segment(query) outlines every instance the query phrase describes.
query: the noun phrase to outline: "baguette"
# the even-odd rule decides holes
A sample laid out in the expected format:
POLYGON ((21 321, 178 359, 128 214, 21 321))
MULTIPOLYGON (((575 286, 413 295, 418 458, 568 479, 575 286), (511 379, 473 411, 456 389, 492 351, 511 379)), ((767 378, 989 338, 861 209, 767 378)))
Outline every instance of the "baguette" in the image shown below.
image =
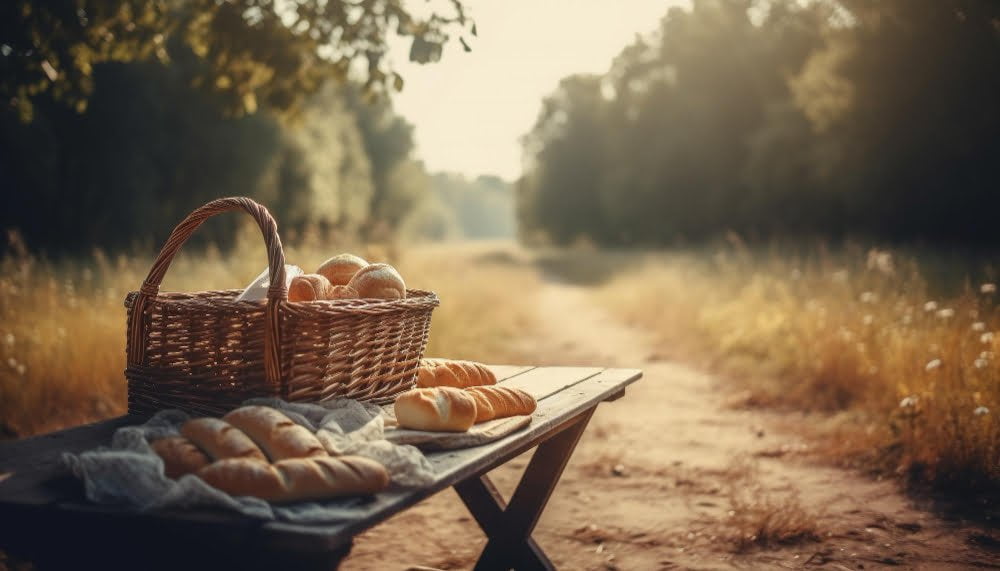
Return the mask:
POLYGON ((328 455, 324 447, 317 438, 309 429, 297 424, 280 412, 272 408, 260 406, 247 406, 233 410, 224 416, 223 420, 242 431, 262 449, 270 460, 275 461, 286 459, 328 455))
POLYGON ((272 464, 254 460, 230 459, 216 462, 200 470, 198 474, 206 483, 233 496, 251 496, 278 503, 308 500, 317 500, 350 495, 370 494, 386 488, 389 483, 389 476, 385 468, 376 461, 358 456, 326 457, 284 459, 272 464))
POLYGON ((210 459, 205 453, 189 440, 182 436, 177 436, 158 439, 150 444, 151 449, 164 461, 164 472, 167 477, 175 479, 187 474, 196 472, 210 463, 210 459))
POLYGON ((400 427, 418 430, 459 432, 467 431, 474 423, 476 418, 476 403, 473 397, 464 391, 451 387, 415 388, 398 396, 394 403, 394 411, 400 427))
POLYGON ((477 410, 476 423, 499 418, 533 413, 537 406, 535 399, 528 393, 520 389, 501 386, 480 386, 467 389, 476 401, 477 410))
POLYGON ((245 434, 225 421, 214 418, 197 418, 186 422, 180 429, 180 433, 208 455, 211 461, 228 458, 247 458, 265 461, 266 457, 260 448, 245 434))
POLYGON ((496 384, 496 378, 493 372, 483 365, 477 362, 443 359, 422 359, 418 371, 417 386, 422 388, 440 386, 448 386, 458 388, 465 388, 473 386, 490 385, 496 384))

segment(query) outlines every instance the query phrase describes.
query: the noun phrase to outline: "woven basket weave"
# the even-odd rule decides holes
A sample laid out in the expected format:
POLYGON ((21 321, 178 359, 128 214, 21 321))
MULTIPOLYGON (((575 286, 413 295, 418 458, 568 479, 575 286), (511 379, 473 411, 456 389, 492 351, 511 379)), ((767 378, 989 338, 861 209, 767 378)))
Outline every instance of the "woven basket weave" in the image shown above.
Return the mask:
POLYGON ((127 369, 129 413, 146 415, 165 408, 177 408, 196 414, 221 414, 251 397, 272 396, 291 401, 321 401, 339 396, 383 403, 413 386, 419 361, 427 344, 432 309, 440 303, 435 293, 409 289, 405 300, 354 299, 289 303, 285 286, 284 254, 274 219, 264 207, 249 198, 237 197, 215 200, 192 212, 170 235, 139 291, 128 294, 127 369), (189 293, 159 293, 159 286, 176 252, 207 218, 230 210, 244 210, 253 217, 261 229, 267 249, 270 285, 265 301, 235 301, 241 290, 204 291, 189 293))

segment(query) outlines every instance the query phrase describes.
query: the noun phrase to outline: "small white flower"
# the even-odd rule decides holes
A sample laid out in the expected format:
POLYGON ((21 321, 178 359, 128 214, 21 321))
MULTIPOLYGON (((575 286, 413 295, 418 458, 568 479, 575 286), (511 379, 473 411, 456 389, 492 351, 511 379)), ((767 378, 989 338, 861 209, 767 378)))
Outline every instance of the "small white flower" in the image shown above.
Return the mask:
POLYGON ((983 283, 980 288, 981 293, 986 294, 992 294, 996 292, 996 285, 992 283, 983 283))
POLYGON ((980 407, 975 408, 973 412, 973 414, 977 416, 981 416, 986 415, 990 413, 990 411, 987 407, 983 406, 978 406, 980 407))
POLYGON ((862 303, 868 303, 872 304, 877 302, 878 297, 875 293, 868 291, 870 292, 863 292, 859 298, 862 303))
POLYGON ((918 401, 918 396, 909 396, 902 399, 899 404, 900 408, 906 408, 915 407, 918 401))
POLYGON ((869 314, 865 314, 862 320, 864 325, 868 326, 872 324, 874 320, 874 319, 873 315, 869 314))
POLYGON ((929 301, 924 304, 924 310, 925 312, 929 312, 936 311, 938 307, 938 304, 934 301, 929 301))
POLYGON ((941 359, 934 359, 930 361, 925 365, 925 371, 932 371, 941 367, 942 363, 941 359))
POLYGON ((985 332, 980 335, 980 342, 983 344, 988 344, 992 342, 994 338, 994 334, 991 332, 985 332))
POLYGON ((26 366, 23 364, 18 364, 16 368, 18 374, 23 376, 25 374, 26 370, 26 366))
POLYGON ((985 323, 983 322, 976 322, 971 325, 972 330, 977 332, 981 332, 985 331, 985 323))
POLYGON ((12 347, 15 343, 16 339, 13 333, 7 333, 4 338, 5 344, 8 346, 12 347))
POLYGON ((12 357, 8 358, 7 362, 9 366, 13 369, 16 369, 18 364, 16 360, 12 357))
POLYGON ((988 365, 988 360, 981 358, 979 358, 974 361, 974 364, 975 368, 979 369, 983 369, 987 367, 988 365))
POLYGON ((945 308, 937 311, 937 316, 942 319, 948 319, 954 316, 955 313, 953 309, 949 308, 945 308))

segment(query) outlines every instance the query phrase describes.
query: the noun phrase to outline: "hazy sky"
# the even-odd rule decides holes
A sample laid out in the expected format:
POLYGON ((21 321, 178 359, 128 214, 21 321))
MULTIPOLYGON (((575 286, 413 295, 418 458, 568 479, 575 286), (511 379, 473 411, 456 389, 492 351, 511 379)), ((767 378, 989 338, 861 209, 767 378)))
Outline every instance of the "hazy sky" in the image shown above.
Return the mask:
POLYGON ((394 48, 392 58, 406 81, 404 91, 394 95, 396 110, 415 125, 416 154, 431 171, 446 170, 473 175, 494 173, 511 180, 520 174, 521 154, 518 138, 532 127, 543 97, 554 90, 560 78, 573 73, 601 73, 607 70, 613 57, 639 33, 653 30, 671 5, 687 5, 686 0, 465 0, 470 15, 477 23, 478 37, 469 39, 473 52, 464 53, 456 38, 446 49, 440 62, 423 66, 407 62, 408 46, 394 48))

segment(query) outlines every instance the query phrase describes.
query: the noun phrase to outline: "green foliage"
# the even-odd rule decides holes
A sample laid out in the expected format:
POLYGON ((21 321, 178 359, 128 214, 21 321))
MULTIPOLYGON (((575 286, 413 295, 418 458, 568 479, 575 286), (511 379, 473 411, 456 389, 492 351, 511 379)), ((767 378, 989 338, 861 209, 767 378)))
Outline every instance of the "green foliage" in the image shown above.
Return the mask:
POLYGON ((83 112, 94 91, 94 69, 99 63, 156 60, 166 64, 179 51, 192 51, 202 64, 193 70, 192 84, 215 94, 229 113, 237 117, 265 108, 295 114, 307 96, 317 91, 327 78, 344 78, 351 72, 360 71, 369 90, 402 89, 403 80, 384 59, 387 39, 393 34, 412 39, 411 60, 423 63, 437 60, 450 33, 464 30, 469 23, 459 0, 449 0, 446 11, 416 15, 405 0, 226 0, 55 0, 51 1, 11 0, 0 4, 0 100, 17 109, 22 120, 31 120, 37 101, 44 95, 83 112))
POLYGON ((997 194, 1000 120, 1000 4, 984 0, 888 0, 876 3, 851 0, 695 0, 690 10, 670 9, 656 33, 639 39, 621 52, 605 75, 567 77, 544 103, 534 128, 523 140, 528 165, 517 185, 522 234, 565 244, 583 236, 604 244, 658 244, 707 239, 731 229, 752 239, 780 235, 860 235, 893 240, 930 239, 998 244, 1000 236, 990 230, 992 213, 1000 204, 997 194))

